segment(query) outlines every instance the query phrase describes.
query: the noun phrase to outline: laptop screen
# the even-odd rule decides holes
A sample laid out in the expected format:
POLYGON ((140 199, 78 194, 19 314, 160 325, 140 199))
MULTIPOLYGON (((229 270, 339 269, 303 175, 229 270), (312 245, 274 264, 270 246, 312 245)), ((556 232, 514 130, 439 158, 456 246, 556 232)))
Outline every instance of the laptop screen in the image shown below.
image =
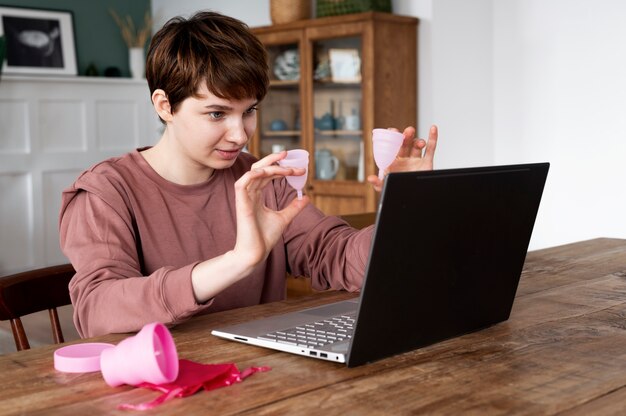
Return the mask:
POLYGON ((428 171, 390 174, 386 179, 377 218, 365 284, 363 288, 357 321, 348 360, 350 366, 412 349, 489 326, 508 319, 529 244, 549 165, 536 164, 428 171), (389 328, 397 323, 402 322, 401 327, 389 328))

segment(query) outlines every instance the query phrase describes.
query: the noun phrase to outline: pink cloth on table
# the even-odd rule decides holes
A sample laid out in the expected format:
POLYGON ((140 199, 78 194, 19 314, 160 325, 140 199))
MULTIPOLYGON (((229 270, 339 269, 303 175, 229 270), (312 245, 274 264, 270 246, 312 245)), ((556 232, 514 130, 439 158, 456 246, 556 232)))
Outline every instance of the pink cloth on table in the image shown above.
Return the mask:
POLYGON ((171 383, 156 385, 149 383, 143 383, 137 386, 163 392, 163 394, 150 402, 138 404, 120 404, 117 409, 126 410, 147 410, 155 407, 177 397, 185 397, 193 394, 202 388, 207 391, 234 384, 257 372, 269 371, 270 367, 251 367, 240 372, 235 364, 202 364, 187 360, 181 359, 179 362, 179 374, 176 380, 171 383))

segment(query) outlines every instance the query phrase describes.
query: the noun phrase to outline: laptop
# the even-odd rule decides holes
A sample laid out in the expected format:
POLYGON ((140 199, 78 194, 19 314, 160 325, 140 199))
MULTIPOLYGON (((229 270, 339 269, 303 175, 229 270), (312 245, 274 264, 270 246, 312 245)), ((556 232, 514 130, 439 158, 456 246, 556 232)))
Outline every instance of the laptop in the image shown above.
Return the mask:
POLYGON ((529 164, 398 173, 391 173, 386 178, 381 197, 363 287, 358 298, 212 330, 213 335, 235 341, 325 360, 356 366, 412 350, 489 327, 509 318, 549 168, 549 163, 529 164))

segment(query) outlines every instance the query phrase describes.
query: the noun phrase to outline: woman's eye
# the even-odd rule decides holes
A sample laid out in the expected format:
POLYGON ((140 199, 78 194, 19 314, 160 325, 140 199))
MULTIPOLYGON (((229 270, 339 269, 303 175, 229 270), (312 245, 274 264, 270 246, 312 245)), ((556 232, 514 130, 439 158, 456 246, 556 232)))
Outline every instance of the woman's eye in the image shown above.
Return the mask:
POLYGON ((214 120, 218 120, 224 117, 224 113, 222 112, 210 112, 209 115, 210 118, 214 120))
POLYGON ((257 107, 256 106, 249 108, 246 112, 246 114, 251 114, 257 111, 257 107))

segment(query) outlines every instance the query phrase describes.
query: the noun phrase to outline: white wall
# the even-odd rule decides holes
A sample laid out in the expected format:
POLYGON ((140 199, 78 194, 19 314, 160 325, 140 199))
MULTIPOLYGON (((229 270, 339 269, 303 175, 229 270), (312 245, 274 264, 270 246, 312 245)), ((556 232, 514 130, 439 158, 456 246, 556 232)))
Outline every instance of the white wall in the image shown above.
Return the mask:
POLYGON ((602 236, 626 238, 626 163, 626 28, 626 2, 615 0, 494 0, 494 139, 497 163, 551 161, 551 169, 534 235, 536 245, 547 246, 602 236))
POLYGON ((271 25, 269 0, 179 0, 175 1, 167 0, 152 0, 152 13, 154 17, 154 27, 159 28, 166 21, 170 18, 179 15, 187 17, 197 11, 202 10, 210 10, 218 12, 240 19, 251 27, 271 25))
MULTIPOLYGON (((418 133, 423 138, 432 122, 439 125, 441 138, 437 156, 437 168, 548 161, 552 166, 531 244, 534 249, 603 236, 626 238, 626 195, 622 182, 626 181, 626 169, 622 160, 626 154, 626 22, 626 2, 618 0, 392 0, 395 13, 415 16, 420 18, 418 52, 418 133)), ((270 25, 269 0, 179 0, 175 2, 152 0, 154 11, 169 17, 206 8, 232 15, 253 26, 270 25)))
MULTIPOLYGON (((492 82, 493 76, 491 63, 492 57, 492 27, 491 0, 460 1, 456 0, 437 0, 432 2, 433 6, 432 37, 432 76, 430 80, 426 79, 419 85, 432 84, 433 106, 433 122, 439 125, 442 139, 439 146, 437 168, 467 166, 490 165, 494 163, 493 140, 493 87, 492 82)), ((421 128, 425 127, 429 120, 422 118, 420 122, 421 128)))

